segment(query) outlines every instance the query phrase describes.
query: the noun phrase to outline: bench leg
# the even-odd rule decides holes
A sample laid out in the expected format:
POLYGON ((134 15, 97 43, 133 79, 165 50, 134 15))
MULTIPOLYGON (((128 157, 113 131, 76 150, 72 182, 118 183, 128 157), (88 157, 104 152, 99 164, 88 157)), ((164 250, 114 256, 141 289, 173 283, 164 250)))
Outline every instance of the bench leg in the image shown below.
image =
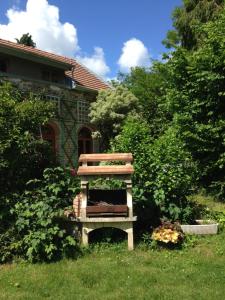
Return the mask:
POLYGON ((84 246, 88 246, 88 231, 86 227, 82 226, 82 243, 84 246))
POLYGON ((128 250, 132 250, 134 249, 133 234, 133 227, 130 228, 126 230, 128 237, 128 250))

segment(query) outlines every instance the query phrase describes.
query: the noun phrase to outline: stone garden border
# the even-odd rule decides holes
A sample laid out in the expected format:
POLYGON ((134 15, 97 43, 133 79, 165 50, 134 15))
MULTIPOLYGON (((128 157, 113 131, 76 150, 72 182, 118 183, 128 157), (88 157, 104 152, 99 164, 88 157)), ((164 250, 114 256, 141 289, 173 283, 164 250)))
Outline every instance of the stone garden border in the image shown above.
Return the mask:
POLYGON ((181 227, 184 233, 191 234, 201 235, 212 234, 217 234, 218 230, 218 224, 211 220, 196 220, 196 223, 198 224, 192 225, 181 225, 181 227))

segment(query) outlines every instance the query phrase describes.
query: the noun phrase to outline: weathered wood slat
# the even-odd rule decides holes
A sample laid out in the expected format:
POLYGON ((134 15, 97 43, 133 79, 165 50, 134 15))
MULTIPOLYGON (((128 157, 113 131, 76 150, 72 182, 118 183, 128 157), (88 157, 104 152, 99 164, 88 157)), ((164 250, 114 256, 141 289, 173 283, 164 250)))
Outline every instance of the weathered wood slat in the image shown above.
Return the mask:
POLYGON ((115 165, 113 166, 80 166, 77 173, 79 176, 82 175, 111 175, 109 174, 116 175, 122 175, 133 174, 134 172, 133 166, 131 165, 115 165))
POLYGON ((104 205, 97 205, 93 206, 87 206, 86 210, 87 216, 113 215, 127 216, 128 212, 128 208, 127 205, 110 205, 112 206, 104 205))
POLYGON ((112 212, 110 213, 87 213, 87 217, 99 217, 97 218, 102 217, 112 217, 110 218, 115 217, 126 217, 127 215, 127 213, 116 213, 112 212))
POLYGON ((127 205, 94 205, 92 206, 87 206, 87 212, 127 212, 128 210, 128 209, 127 205))
POLYGON ((133 161, 133 157, 131 153, 114 153, 112 154, 81 154, 79 158, 79 162, 91 162, 108 161, 118 161, 131 162, 133 161))

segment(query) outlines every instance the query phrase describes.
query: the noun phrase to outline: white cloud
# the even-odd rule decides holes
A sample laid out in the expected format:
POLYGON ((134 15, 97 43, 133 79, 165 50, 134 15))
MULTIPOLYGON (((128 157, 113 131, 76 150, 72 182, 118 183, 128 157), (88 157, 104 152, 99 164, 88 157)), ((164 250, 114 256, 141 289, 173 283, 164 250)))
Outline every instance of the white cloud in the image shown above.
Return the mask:
POLYGON ((125 72, 129 71, 131 67, 142 66, 149 66, 150 64, 150 55, 148 50, 143 43, 143 42, 135 38, 133 38, 124 43, 124 45, 122 49, 122 53, 118 61, 118 65, 119 65, 121 71, 125 72))
POLYGON ((0 37, 7 40, 15 41, 15 38, 20 38, 25 33, 30 33, 38 48, 48 51, 67 56, 73 56, 75 52, 79 50, 77 34, 76 28, 71 23, 61 23, 59 19, 59 10, 57 6, 49 5, 47 0, 27 0, 26 10, 24 11, 18 10, 14 7, 8 10, 6 14, 9 20, 7 25, 0 24, 0 37))
POLYGON ((91 56, 80 56, 79 55, 78 60, 88 68, 94 72, 98 75, 105 78, 108 73, 110 72, 110 68, 107 65, 105 60, 104 53, 103 49, 99 47, 95 47, 94 50, 94 54, 91 56))
MULTIPOLYGON (((88 68, 89 68, 98 75, 104 77, 110 70, 105 61, 103 48, 94 47, 94 54, 90 57, 82 55, 82 52, 78 44, 77 30, 74 25, 67 22, 65 23, 61 23, 59 17, 59 11, 58 7, 49 4, 47 0, 27 0, 26 8, 25 11, 18 10, 15 5, 7 11, 8 24, 0 24, 0 38, 16 42, 14 38, 20 38, 25 33, 31 34, 33 39, 36 44, 37 48, 62 55, 72 57, 77 53, 80 53, 79 60, 88 68)), ((15 4, 19 4, 19 0, 16 0, 15 4)))

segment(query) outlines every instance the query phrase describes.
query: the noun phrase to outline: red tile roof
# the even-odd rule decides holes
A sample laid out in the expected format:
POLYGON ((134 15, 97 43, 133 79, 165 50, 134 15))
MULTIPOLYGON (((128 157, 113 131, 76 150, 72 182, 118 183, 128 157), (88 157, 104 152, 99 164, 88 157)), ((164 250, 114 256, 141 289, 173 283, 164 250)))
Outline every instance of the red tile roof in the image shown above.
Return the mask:
POLYGON ((100 78, 95 74, 80 63, 77 60, 62 56, 35 48, 0 39, 0 46, 13 49, 20 51, 24 53, 36 55, 40 57, 43 57, 56 62, 63 63, 66 65, 70 65, 71 69, 71 71, 66 71, 66 75, 72 78, 77 84, 87 88, 92 89, 97 91, 101 89, 106 89, 110 88, 110 85, 106 83, 103 79, 100 78))

